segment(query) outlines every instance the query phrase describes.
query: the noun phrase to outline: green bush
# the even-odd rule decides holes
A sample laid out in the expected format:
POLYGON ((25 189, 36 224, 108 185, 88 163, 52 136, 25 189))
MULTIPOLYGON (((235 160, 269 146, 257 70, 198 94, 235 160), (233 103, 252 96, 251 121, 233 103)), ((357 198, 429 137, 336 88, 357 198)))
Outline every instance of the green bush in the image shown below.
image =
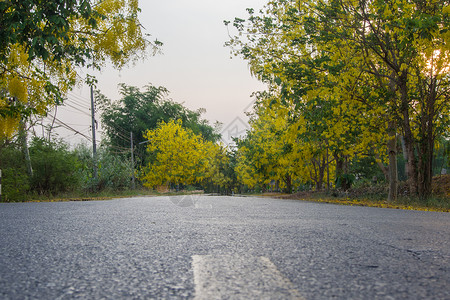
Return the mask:
POLYGON ((346 191, 351 188, 352 185, 355 179, 355 176, 351 174, 342 174, 336 178, 336 188, 346 191))
POLYGON ((26 200, 29 189, 29 181, 24 162, 22 152, 13 145, 11 145, 2 148, 0 152, 0 168, 2 171, 2 201, 5 202, 26 200))
POLYGON ((61 141, 57 141, 49 142, 41 138, 34 138, 31 143, 29 151, 33 168, 33 175, 30 182, 32 191, 37 193, 46 195, 62 193, 74 190, 79 186, 79 178, 77 172, 79 165, 78 161, 75 155, 68 150, 68 145, 61 141))
POLYGON ((74 152, 77 156, 80 163, 79 175, 81 180, 81 185, 84 190, 90 192, 100 191, 105 189, 118 190, 124 190, 131 187, 131 179, 133 170, 129 159, 123 155, 116 155, 110 152, 105 147, 100 147, 97 152, 97 179, 94 178, 93 173, 93 165, 92 152, 86 145, 82 144, 77 146, 74 152))

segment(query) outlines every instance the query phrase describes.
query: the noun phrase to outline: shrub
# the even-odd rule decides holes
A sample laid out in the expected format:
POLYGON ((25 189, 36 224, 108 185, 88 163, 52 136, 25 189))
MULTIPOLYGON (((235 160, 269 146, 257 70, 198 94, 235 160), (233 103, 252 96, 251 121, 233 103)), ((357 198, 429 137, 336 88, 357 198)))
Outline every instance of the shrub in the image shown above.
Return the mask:
POLYGON ((17 201, 22 201, 26 199, 26 195, 29 190, 29 180, 23 160, 22 152, 13 145, 6 146, 8 147, 3 147, 0 152, 0 168, 2 171, 2 202, 17 201))
POLYGON ((351 188, 352 185, 355 179, 355 176, 351 174, 342 174, 336 178, 336 188, 342 189, 342 190, 346 191, 351 188))
POLYGON ((110 152, 104 147, 100 147, 97 152, 97 179, 94 178, 93 173, 93 166, 92 151, 84 144, 79 144, 74 152, 80 163, 80 167, 78 171, 78 175, 81 181, 81 185, 84 190, 92 192, 106 189, 119 190, 129 189, 131 185, 131 179, 133 171, 130 160, 122 155, 116 155, 110 152))
POLYGON ((33 169, 33 175, 31 179, 31 189, 41 194, 47 195, 70 191, 79 186, 79 179, 77 175, 78 162, 76 156, 68 150, 68 145, 61 141, 57 141, 49 142, 41 138, 34 138, 31 143, 30 148, 30 153, 33 169))

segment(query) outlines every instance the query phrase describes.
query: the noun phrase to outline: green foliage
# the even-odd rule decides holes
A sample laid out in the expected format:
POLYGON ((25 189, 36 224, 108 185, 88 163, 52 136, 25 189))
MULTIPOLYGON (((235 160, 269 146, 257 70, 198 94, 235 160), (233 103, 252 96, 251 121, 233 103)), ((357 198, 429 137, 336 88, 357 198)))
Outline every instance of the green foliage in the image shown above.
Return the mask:
POLYGON ((26 200, 26 195, 29 190, 29 179, 27 174, 25 165, 23 162, 23 156, 21 151, 14 145, 9 145, 9 146, 0 148, 0 168, 2 171, 2 201, 6 202, 9 201, 21 201, 26 200))
POLYGON ((5 53, 10 45, 18 43, 24 44, 30 60, 37 58, 46 60, 51 55, 50 50, 58 61, 63 57, 68 57, 77 62, 84 62, 90 55, 83 43, 66 44, 65 41, 69 40, 70 28, 68 21, 71 19, 82 18, 92 25, 95 25, 95 17, 101 17, 96 11, 92 10, 90 1, 75 1, 71 0, 55 1, 45 1, 23 0, 21 1, 0 1, 0 60, 4 61, 6 57, 5 53), (45 24, 41 20, 46 20, 45 24))
POLYGON ((445 169, 447 174, 449 174, 450 172, 450 140, 448 140, 444 138, 443 138, 437 141, 437 148, 435 152, 435 156, 433 162, 433 175, 440 175, 445 169))
POLYGON ((336 188, 346 191, 350 189, 355 179, 355 176, 351 174, 342 174, 336 178, 336 188))
POLYGON ((78 162, 75 156, 68 149, 68 145, 60 141, 55 141, 49 142, 40 138, 34 138, 31 143, 29 150, 33 168, 33 176, 30 181, 30 186, 33 192, 46 195, 67 192, 77 187, 79 183, 79 179, 76 171, 78 166, 78 162))
MULTIPOLYGON (((140 11, 138 0, 104 0, 100 1, 88 0, 60 0, 56 1, 25 0, 21 1, 0 1, 0 125, 8 125, 8 131, 0 127, 0 136, 10 137, 18 127, 17 121, 32 114, 43 115, 51 108, 61 104, 67 93, 76 83, 83 79, 79 72, 82 67, 101 69, 107 62, 118 68, 147 56, 149 48, 154 55, 161 45, 158 41, 150 42, 137 17, 140 11)), ((90 84, 96 81, 94 77, 87 75, 85 81, 90 84)))
POLYGON ((209 151, 210 159, 210 170, 208 171, 208 175, 202 183, 204 191, 211 192, 221 194, 231 194, 237 191, 238 184, 237 175, 235 171, 236 165, 236 153, 223 146, 215 146, 213 151, 209 151))
MULTIPOLYGON (((384 182, 385 180, 383 173, 376 165, 376 160, 372 155, 369 155, 360 157, 356 156, 351 163, 349 172, 355 175, 355 185, 358 181, 375 182, 373 183, 380 182, 384 182)), ((400 168, 399 171, 400 174, 400 168)), ((400 159, 400 154, 399 157, 400 159)))
MULTIPOLYGON (((328 153, 332 153, 334 164, 337 184, 346 189, 351 185, 350 169, 356 155, 373 155, 379 167, 386 160, 388 143, 396 135, 403 135, 411 193, 426 199, 430 194, 431 188, 433 148, 436 138, 448 134, 450 101, 448 101, 450 53, 449 39, 449 10, 448 1, 324 1, 277 0, 269 2, 262 10, 248 9, 249 16, 247 20, 236 18, 232 24, 237 32, 227 43, 234 54, 248 61, 251 72, 259 79, 269 85, 269 89, 280 105, 265 104, 266 110, 278 110, 286 110, 293 121, 287 128, 295 124, 299 133, 291 139, 291 145, 300 145, 297 149, 306 155, 306 148, 311 156, 301 155, 302 166, 309 160, 314 168, 308 168, 312 179, 320 186, 325 163, 329 164, 328 153), (325 150, 327 158, 323 160, 325 150)), ((250 137, 255 144, 251 148, 244 144, 241 152, 258 154, 261 168, 250 169, 248 161, 241 169, 248 182, 254 184, 256 175, 280 162, 280 157, 266 155, 271 145, 264 145, 268 139, 257 142, 252 131, 263 127, 254 121, 250 137), (252 150, 264 147, 265 151, 261 155, 252 150)), ((257 118, 264 119, 269 114, 256 111, 257 118)), ((266 172, 265 179, 273 177, 272 172, 266 172)), ((266 136, 272 132, 269 128, 263 130, 266 136)), ((270 143, 275 144, 278 138, 270 143)))
MULTIPOLYGON (((137 145, 148 142, 144 137, 145 132, 156 128, 161 121, 167 123, 173 120, 181 120, 184 128, 192 130, 194 134, 200 134, 205 139, 211 141, 216 141, 221 137, 216 132, 215 128, 209 125, 208 121, 201 119, 202 109, 195 111, 190 110, 182 105, 167 98, 169 93, 166 88, 147 85, 142 92, 138 87, 121 84, 120 91, 122 98, 118 101, 112 101, 100 93, 96 93, 96 100, 101 110, 101 115, 102 125, 105 130, 109 145, 114 151, 126 149, 130 148, 130 132, 133 133, 134 144, 137 145)), ((136 151, 137 157, 141 164, 145 164, 145 155, 143 146, 137 146, 136 151)))
POLYGON ((104 145, 97 150, 97 179, 94 178, 93 173, 94 166, 92 156, 92 150, 84 144, 79 144, 74 151, 74 152, 79 162, 78 175, 81 181, 80 188, 87 192, 98 192, 106 189, 111 190, 125 190, 131 188, 131 179, 133 171, 130 160, 122 155, 113 155, 104 145))

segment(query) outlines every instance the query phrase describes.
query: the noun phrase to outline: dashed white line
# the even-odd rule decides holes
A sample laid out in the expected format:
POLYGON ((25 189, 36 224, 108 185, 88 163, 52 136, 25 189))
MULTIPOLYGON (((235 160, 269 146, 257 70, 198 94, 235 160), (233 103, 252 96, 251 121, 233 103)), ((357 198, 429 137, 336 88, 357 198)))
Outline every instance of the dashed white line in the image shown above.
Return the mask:
POLYGON ((273 263, 267 257, 257 256, 217 255, 196 255, 192 257, 193 261, 193 265, 195 289, 195 300, 212 299, 303 299, 300 294, 289 280, 283 276, 273 263))

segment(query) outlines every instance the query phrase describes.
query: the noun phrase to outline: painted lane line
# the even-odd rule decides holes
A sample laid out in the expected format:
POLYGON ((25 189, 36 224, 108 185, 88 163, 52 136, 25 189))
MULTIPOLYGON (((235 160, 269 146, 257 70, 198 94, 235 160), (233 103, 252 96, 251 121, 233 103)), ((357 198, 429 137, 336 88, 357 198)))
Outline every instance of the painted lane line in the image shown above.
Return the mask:
POLYGON ((195 300, 212 299, 303 299, 290 281, 282 275, 273 263, 266 257, 227 255, 193 255, 193 266, 195 289, 195 300))

